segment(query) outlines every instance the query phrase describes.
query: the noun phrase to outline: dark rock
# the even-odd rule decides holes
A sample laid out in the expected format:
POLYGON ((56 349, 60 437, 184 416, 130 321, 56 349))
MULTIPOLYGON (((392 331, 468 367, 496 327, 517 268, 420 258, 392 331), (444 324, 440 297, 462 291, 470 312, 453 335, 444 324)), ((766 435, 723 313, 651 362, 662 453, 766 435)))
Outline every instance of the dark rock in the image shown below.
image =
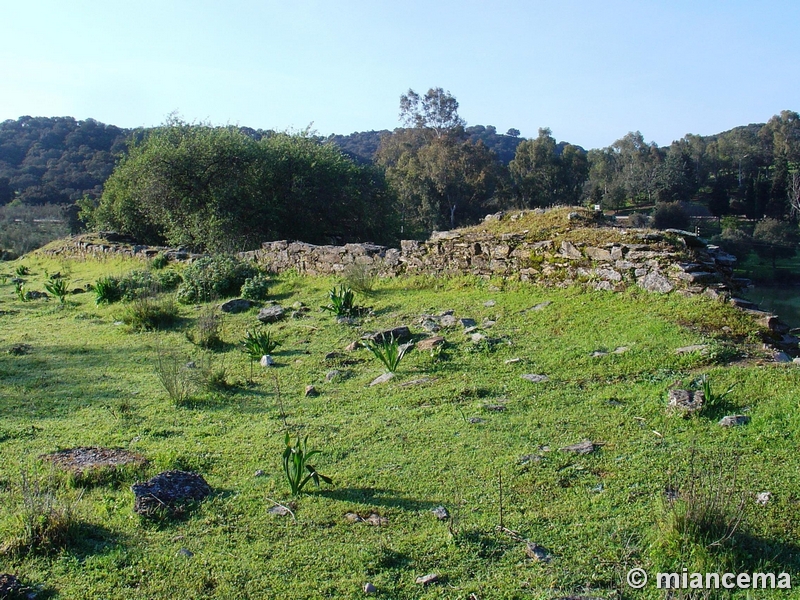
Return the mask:
POLYGON ((367 335, 362 339, 367 339, 377 343, 381 343, 385 341, 389 341, 392 337, 395 341, 401 342, 409 340, 411 337, 411 332, 407 326, 401 326, 391 329, 382 331, 367 335))
POLYGON ((694 391, 677 389, 669 390, 668 401, 669 407, 681 410, 687 413, 695 412, 701 409, 705 400, 704 394, 702 390, 694 391))
POLYGON ((212 490, 203 477, 196 473, 177 470, 173 470, 160 473, 146 482, 133 484, 131 489, 135 496, 134 511, 141 515, 151 515, 161 510, 165 510, 170 513, 180 513, 186 510, 190 505, 201 501, 211 494, 212 490))
POLYGON ((187 558, 192 558, 195 554, 189 550, 185 548, 181 548, 178 552, 177 554, 183 556, 187 558))
POLYGON ((305 391, 304 393, 305 397, 315 397, 319 395, 319 393, 313 385, 308 385, 305 387, 305 391))
POLYGON ((560 448, 561 451, 566 452, 570 452, 578 454, 588 454, 594 451, 596 448, 595 444, 589 440, 584 440, 584 441, 571 445, 560 448))
POLYGON ((365 594, 370 595, 377 593, 377 589, 372 583, 368 582, 363 585, 363 590, 365 594))
POLYGON ((528 541, 526 542, 525 551, 527 556, 537 561, 547 563, 552 560, 552 556, 548 553, 546 549, 534 542, 528 541))
POLYGON ((0 599, 10 599, 20 597, 23 592, 23 587, 19 580, 13 574, 0 574, 0 599))
POLYGON ((329 382, 333 381, 333 380, 341 377, 342 373, 341 371, 335 369, 328 372, 325 377, 326 381, 329 382))
POLYGON ((285 317, 285 310, 279 305, 274 305, 265 307, 260 310, 257 319, 264 323, 274 323, 279 321, 285 317))
POLYGON ((235 314, 249 310, 254 304, 254 302, 248 299, 238 298, 227 301, 219 306, 219 307, 222 312, 235 314))
POLYGON ((459 319, 460 324, 466 329, 466 328, 473 327, 477 325, 477 323, 474 319, 468 318, 461 318, 463 319, 459 319))
POLYGON ((438 506, 431 511, 438 520, 446 520, 450 518, 449 512, 447 510, 444 506, 438 506))
POLYGON ((750 421, 750 417, 743 415, 730 415, 724 417, 719 421, 718 425, 725 427, 734 427, 744 425, 750 421))
POLYGON ((432 350, 434 347, 443 345, 445 342, 445 338, 438 336, 434 336, 423 339, 416 343, 416 350, 423 351, 432 350))

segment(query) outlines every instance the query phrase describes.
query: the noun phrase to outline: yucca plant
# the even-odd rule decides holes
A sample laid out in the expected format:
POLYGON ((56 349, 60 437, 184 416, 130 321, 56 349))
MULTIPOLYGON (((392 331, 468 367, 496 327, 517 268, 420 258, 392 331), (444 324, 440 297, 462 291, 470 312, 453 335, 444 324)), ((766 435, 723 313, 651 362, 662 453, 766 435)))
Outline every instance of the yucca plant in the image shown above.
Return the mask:
POLYGON ((299 435, 295 444, 291 443, 290 435, 286 431, 285 442, 286 447, 283 453, 283 467, 293 496, 297 496, 311 479, 318 488, 321 480, 328 484, 332 484, 332 479, 317 472, 314 466, 308 464, 308 460, 316 454, 322 454, 319 450, 307 451, 307 437, 301 442, 299 435))
POLYGON ((330 290, 329 295, 330 304, 322 307, 322 309, 331 312, 338 317, 356 316, 361 311, 355 304, 355 293, 348 287, 342 285, 337 288, 335 287, 330 290))
POLYGON ((99 305, 104 303, 109 304, 119 301, 122 297, 122 291, 118 277, 105 276, 100 278, 96 281, 94 286, 95 296, 95 303, 99 305))
POLYGON ((394 373, 398 368, 401 361, 407 352, 412 348, 412 344, 399 344, 392 334, 388 339, 383 336, 376 341, 367 339, 361 342, 362 346, 366 348, 385 365, 389 372, 394 373))
POLYGON ((270 331, 260 331, 247 331, 245 337, 242 341, 242 349, 248 356, 250 360, 250 381, 253 382, 253 363, 259 360, 262 356, 270 354, 281 344, 272 338, 270 331))
POLYGON ((703 392, 705 403, 707 407, 712 408, 720 405, 727 395, 738 385, 735 383, 729 387, 725 392, 721 393, 714 392, 712 388, 711 381, 707 374, 704 374, 700 380, 701 388, 703 392))
POLYGON ((54 296, 58 298, 61 304, 65 304, 65 298, 68 293, 68 282, 64 279, 59 277, 57 278, 51 277, 44 285, 45 289, 54 296))
POLYGON ((19 300, 25 303, 28 299, 27 293, 25 289, 24 283, 18 281, 15 284, 15 292, 19 300))
POLYGON ((29 275, 31 273, 30 272, 27 266, 23 265, 18 265, 15 269, 15 271, 16 275, 20 277, 29 275))

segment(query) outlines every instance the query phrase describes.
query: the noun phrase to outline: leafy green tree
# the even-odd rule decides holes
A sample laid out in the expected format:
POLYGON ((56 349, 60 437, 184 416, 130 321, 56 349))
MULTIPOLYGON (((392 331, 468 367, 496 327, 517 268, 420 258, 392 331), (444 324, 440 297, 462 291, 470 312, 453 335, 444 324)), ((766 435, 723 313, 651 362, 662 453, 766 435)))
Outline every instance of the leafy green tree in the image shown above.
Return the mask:
POLYGON ((789 258, 795 255, 798 242, 798 233, 797 226, 791 223, 775 219, 767 218, 757 223, 753 232, 754 250, 763 258, 771 258, 773 269, 776 265, 776 258, 789 258))

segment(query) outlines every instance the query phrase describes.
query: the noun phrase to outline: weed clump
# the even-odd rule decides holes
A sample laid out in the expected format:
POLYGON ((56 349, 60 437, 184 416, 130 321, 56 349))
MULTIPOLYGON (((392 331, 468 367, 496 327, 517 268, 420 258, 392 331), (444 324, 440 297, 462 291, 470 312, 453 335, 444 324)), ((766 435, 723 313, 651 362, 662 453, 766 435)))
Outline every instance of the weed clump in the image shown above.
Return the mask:
POLYGON ((165 329, 173 325, 179 319, 179 309, 173 298, 169 297, 160 298, 142 297, 134 300, 126 305, 120 317, 121 321, 133 331, 151 331, 165 329))
POLYGON ((377 340, 364 340, 360 343, 366 348, 386 367, 389 372, 394 373, 399 367, 400 363, 405 355, 412 346, 412 344, 400 344, 392 335, 388 338, 382 337, 377 340))
POLYGON ((377 274, 375 268, 371 265, 359 263, 352 263, 343 270, 342 275, 343 285, 355 291, 365 295, 369 294, 373 291, 377 278, 377 274))
POLYGON ((222 298, 237 295, 248 278, 253 278, 260 274, 257 267, 232 256, 224 255, 201 257, 190 265, 184 272, 183 281, 178 288, 178 301, 185 304, 208 301, 214 298, 222 298))
POLYGON ((212 306, 205 310, 197 319, 194 330, 194 332, 187 332, 187 338, 193 343, 202 348, 211 350, 219 348, 223 345, 222 336, 222 330, 223 320, 221 315, 216 312, 212 306))
POLYGON ((241 296, 244 298, 256 301, 262 301, 268 299, 269 281, 265 276, 259 274, 253 277, 248 277, 241 286, 241 296))

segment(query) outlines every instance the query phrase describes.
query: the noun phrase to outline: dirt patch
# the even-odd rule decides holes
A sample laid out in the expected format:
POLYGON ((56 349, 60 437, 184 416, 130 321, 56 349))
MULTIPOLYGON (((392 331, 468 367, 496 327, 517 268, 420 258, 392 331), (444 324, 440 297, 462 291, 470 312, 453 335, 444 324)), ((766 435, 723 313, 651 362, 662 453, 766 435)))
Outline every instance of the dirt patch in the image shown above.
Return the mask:
POLYGON ((94 447, 80 447, 58 451, 54 453, 40 456, 43 460, 47 460, 63 470, 79 475, 92 471, 106 469, 114 470, 124 466, 142 467, 147 464, 147 460, 142 455, 122 449, 114 449, 94 447))

